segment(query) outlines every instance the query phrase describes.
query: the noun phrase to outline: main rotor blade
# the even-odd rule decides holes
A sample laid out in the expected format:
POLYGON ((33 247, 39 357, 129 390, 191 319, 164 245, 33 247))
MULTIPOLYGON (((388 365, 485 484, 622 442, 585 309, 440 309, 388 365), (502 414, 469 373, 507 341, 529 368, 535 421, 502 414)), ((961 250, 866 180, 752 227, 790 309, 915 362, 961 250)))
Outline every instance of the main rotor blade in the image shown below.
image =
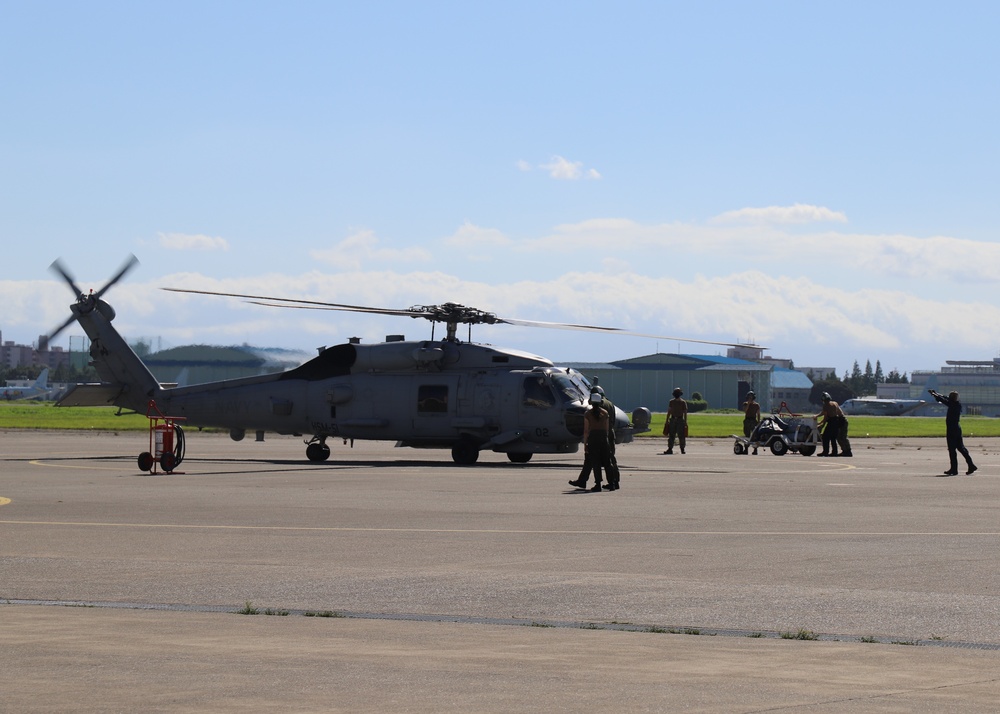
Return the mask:
POLYGON ((422 317, 437 322, 460 322, 474 324, 493 324, 500 323, 520 326, 596 332, 601 333, 643 337, 647 338, 734 347, 754 347, 764 350, 760 346, 637 332, 619 328, 580 324, 537 321, 500 317, 471 308, 450 303, 438 306, 414 307, 407 309, 382 308, 299 299, 176 288, 160 288, 171 292, 240 298, 262 306, 285 308, 344 311, 416 318, 422 317))
POLYGON ((313 305, 307 304, 292 304, 295 302, 281 304, 262 300, 247 300, 250 304, 287 309, 319 310, 336 311, 344 311, 416 318, 430 316, 426 313, 409 310, 330 304, 326 303, 313 305))
POLYGON ((319 309, 390 315, 394 316, 423 317, 424 313, 417 313, 410 310, 332 303, 310 300, 257 295, 165 287, 161 290, 178 293, 240 298, 256 304, 272 307, 306 309, 319 309))
POLYGON ((621 328, 565 323, 534 321, 501 317, 496 321, 518 326, 537 327, 552 329, 557 329, 598 332, 600 333, 633 336, 656 339, 735 347, 746 347, 751 346, 760 349, 766 349, 755 345, 747 345, 743 343, 733 343, 698 339, 685 337, 661 335, 632 331, 621 328))

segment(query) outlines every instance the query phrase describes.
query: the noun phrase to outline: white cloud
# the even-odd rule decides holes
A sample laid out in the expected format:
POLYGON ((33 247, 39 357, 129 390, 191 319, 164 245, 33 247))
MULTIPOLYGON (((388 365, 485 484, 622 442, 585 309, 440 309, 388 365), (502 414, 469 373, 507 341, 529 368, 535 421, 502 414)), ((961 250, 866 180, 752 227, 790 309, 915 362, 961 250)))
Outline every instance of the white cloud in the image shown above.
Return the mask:
POLYGON ((498 229, 480 227, 466 221, 455 233, 444 239, 444 243, 449 246, 469 250, 488 248, 506 248, 511 244, 511 240, 498 229))
POLYGON ((833 211, 825 207, 802 204, 795 204, 791 206, 773 206, 761 208, 754 208, 750 207, 724 213, 714 218, 709 222, 716 223, 784 224, 801 224, 817 222, 848 222, 845 213, 833 211))
MULTIPOLYGON (((585 179, 596 180, 601 178, 601 174, 597 170, 590 168, 585 170, 582 162, 569 160, 556 154, 548 163, 539 164, 538 168, 547 171, 551 178, 558 180, 576 180, 585 179)), ((519 162, 519 167, 523 170, 530 170, 530 166, 525 162, 519 162)))
POLYGON ((756 266, 773 269, 774 265, 794 274, 849 285, 885 284, 895 281, 926 280, 925 287, 952 282, 968 287, 972 284, 988 285, 1000 282, 1000 245, 944 236, 925 238, 903 235, 884 235, 830 231, 791 231, 782 226, 764 222, 755 224, 687 223, 642 224, 629 219, 605 218, 558 225, 549 235, 515 242, 511 248, 520 251, 557 250, 589 254, 599 257, 613 254, 633 260, 644 252, 660 255, 663 259, 645 261, 643 272, 654 276, 659 271, 724 273, 756 266))
MULTIPOLYGON (((473 281, 443 272, 392 271, 312 272, 297 275, 265 274, 219 280, 192 273, 159 276, 152 284, 130 282, 116 285, 107 298, 118 311, 116 326, 129 338, 162 336, 170 343, 256 344, 309 350, 357 335, 369 343, 397 331, 417 339, 430 337, 432 327, 396 318, 351 313, 272 309, 231 299, 161 293, 160 285, 391 308, 457 302, 517 319, 608 326, 661 337, 656 341, 634 339, 630 348, 617 336, 502 326, 473 327, 473 340, 490 341, 564 360, 600 361, 663 349, 724 354, 725 348, 672 342, 681 337, 731 342, 751 340, 769 348, 771 355, 794 358, 797 363, 847 368, 853 359, 880 359, 886 369, 936 368, 946 359, 989 357, 996 351, 997 335, 983 326, 1000 323, 1000 306, 984 301, 929 298, 906 290, 886 289, 874 280, 864 289, 843 288, 825 279, 751 270, 712 275, 656 276, 641 274, 609 255, 602 264, 580 262, 580 269, 542 279, 473 281)), ((26 318, 6 324, 5 339, 31 341, 66 318, 71 298, 60 281, 0 281, 0 296, 26 318)), ((74 325, 59 343, 80 330, 74 325)))
POLYGON ((412 248, 396 249, 379 247, 379 240, 371 230, 364 230, 356 233, 330 248, 309 251, 312 258, 341 270, 360 270, 363 264, 370 262, 402 262, 407 263, 428 261, 431 257, 429 252, 421 248, 412 248))
POLYGON ((229 245, 225 238, 196 234, 168 233, 158 232, 160 246, 170 250, 195 251, 210 251, 221 250, 225 251, 229 249, 229 245))

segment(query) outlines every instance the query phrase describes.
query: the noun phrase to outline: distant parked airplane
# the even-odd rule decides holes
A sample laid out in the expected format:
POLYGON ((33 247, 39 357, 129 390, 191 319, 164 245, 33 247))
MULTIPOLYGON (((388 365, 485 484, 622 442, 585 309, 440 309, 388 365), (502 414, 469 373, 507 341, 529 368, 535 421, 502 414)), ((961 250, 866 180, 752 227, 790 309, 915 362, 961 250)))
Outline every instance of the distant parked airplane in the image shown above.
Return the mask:
POLYGON ((904 415, 914 411, 928 403, 924 400, 910 399, 894 399, 867 397, 862 397, 847 400, 841 404, 843 411, 849 415, 896 416, 904 415))
POLYGON ((49 369, 45 367, 32 385, 23 387, 4 387, 0 393, 0 398, 7 400, 14 400, 27 399, 41 396, 47 393, 50 389, 47 382, 49 369))

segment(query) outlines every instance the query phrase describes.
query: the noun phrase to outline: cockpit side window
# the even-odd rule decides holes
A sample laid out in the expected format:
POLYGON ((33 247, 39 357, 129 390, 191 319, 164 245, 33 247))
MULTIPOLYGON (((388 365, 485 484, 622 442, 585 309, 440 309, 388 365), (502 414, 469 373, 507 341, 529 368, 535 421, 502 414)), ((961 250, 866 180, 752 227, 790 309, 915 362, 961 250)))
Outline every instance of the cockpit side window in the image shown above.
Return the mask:
POLYGON ((417 404, 417 411, 422 414, 433 413, 446 413, 448 409, 448 389, 447 385, 422 385, 418 387, 417 404))
POLYGON ((545 409, 555 406, 556 400, 548 383, 544 376, 529 376, 524 380, 523 391, 523 407, 545 409))

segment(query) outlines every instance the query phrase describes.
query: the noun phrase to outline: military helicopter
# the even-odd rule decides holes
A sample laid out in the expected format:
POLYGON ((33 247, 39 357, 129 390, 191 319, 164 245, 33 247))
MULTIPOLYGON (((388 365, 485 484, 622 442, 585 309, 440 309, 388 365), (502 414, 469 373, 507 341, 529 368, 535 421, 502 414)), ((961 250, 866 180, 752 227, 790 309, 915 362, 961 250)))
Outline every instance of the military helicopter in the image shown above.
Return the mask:
MULTIPOLYGON (((112 324, 116 313, 102 296, 139 262, 133 255, 101 289, 84 293, 58 259, 51 266, 67 283, 76 297, 68 320, 50 334, 50 340, 76 320, 91 340, 90 354, 101 383, 75 385, 56 406, 110 406, 148 414, 150 407, 190 426, 226 429, 236 442, 252 431, 262 441, 265 432, 306 436, 306 459, 319 463, 330 458, 329 439, 390 440, 407 447, 450 449, 454 463, 475 464, 481 451, 503 452, 512 463, 527 463, 535 453, 564 454, 577 452, 583 433, 583 418, 593 386, 578 370, 556 367, 549 359, 524 352, 471 342, 472 325, 502 324, 595 331, 610 334, 638 334, 615 328, 513 319, 454 303, 397 309, 164 287, 169 292, 233 298, 271 307, 346 311, 427 319, 432 323, 431 339, 417 342, 391 337, 379 344, 361 344, 356 340, 322 349, 316 357, 285 372, 184 386, 161 385, 112 324), (469 325, 469 342, 458 339, 458 325, 469 325), (434 339, 436 323, 445 325, 445 337, 434 339)), ((630 416, 617 407, 614 417, 617 442, 630 442, 634 434, 649 431, 650 411, 640 406, 630 416)), ((173 447, 157 455, 164 471, 171 472, 183 458, 184 440, 182 427, 174 421, 173 447)), ((148 452, 140 456, 140 469, 154 467, 148 452)))

